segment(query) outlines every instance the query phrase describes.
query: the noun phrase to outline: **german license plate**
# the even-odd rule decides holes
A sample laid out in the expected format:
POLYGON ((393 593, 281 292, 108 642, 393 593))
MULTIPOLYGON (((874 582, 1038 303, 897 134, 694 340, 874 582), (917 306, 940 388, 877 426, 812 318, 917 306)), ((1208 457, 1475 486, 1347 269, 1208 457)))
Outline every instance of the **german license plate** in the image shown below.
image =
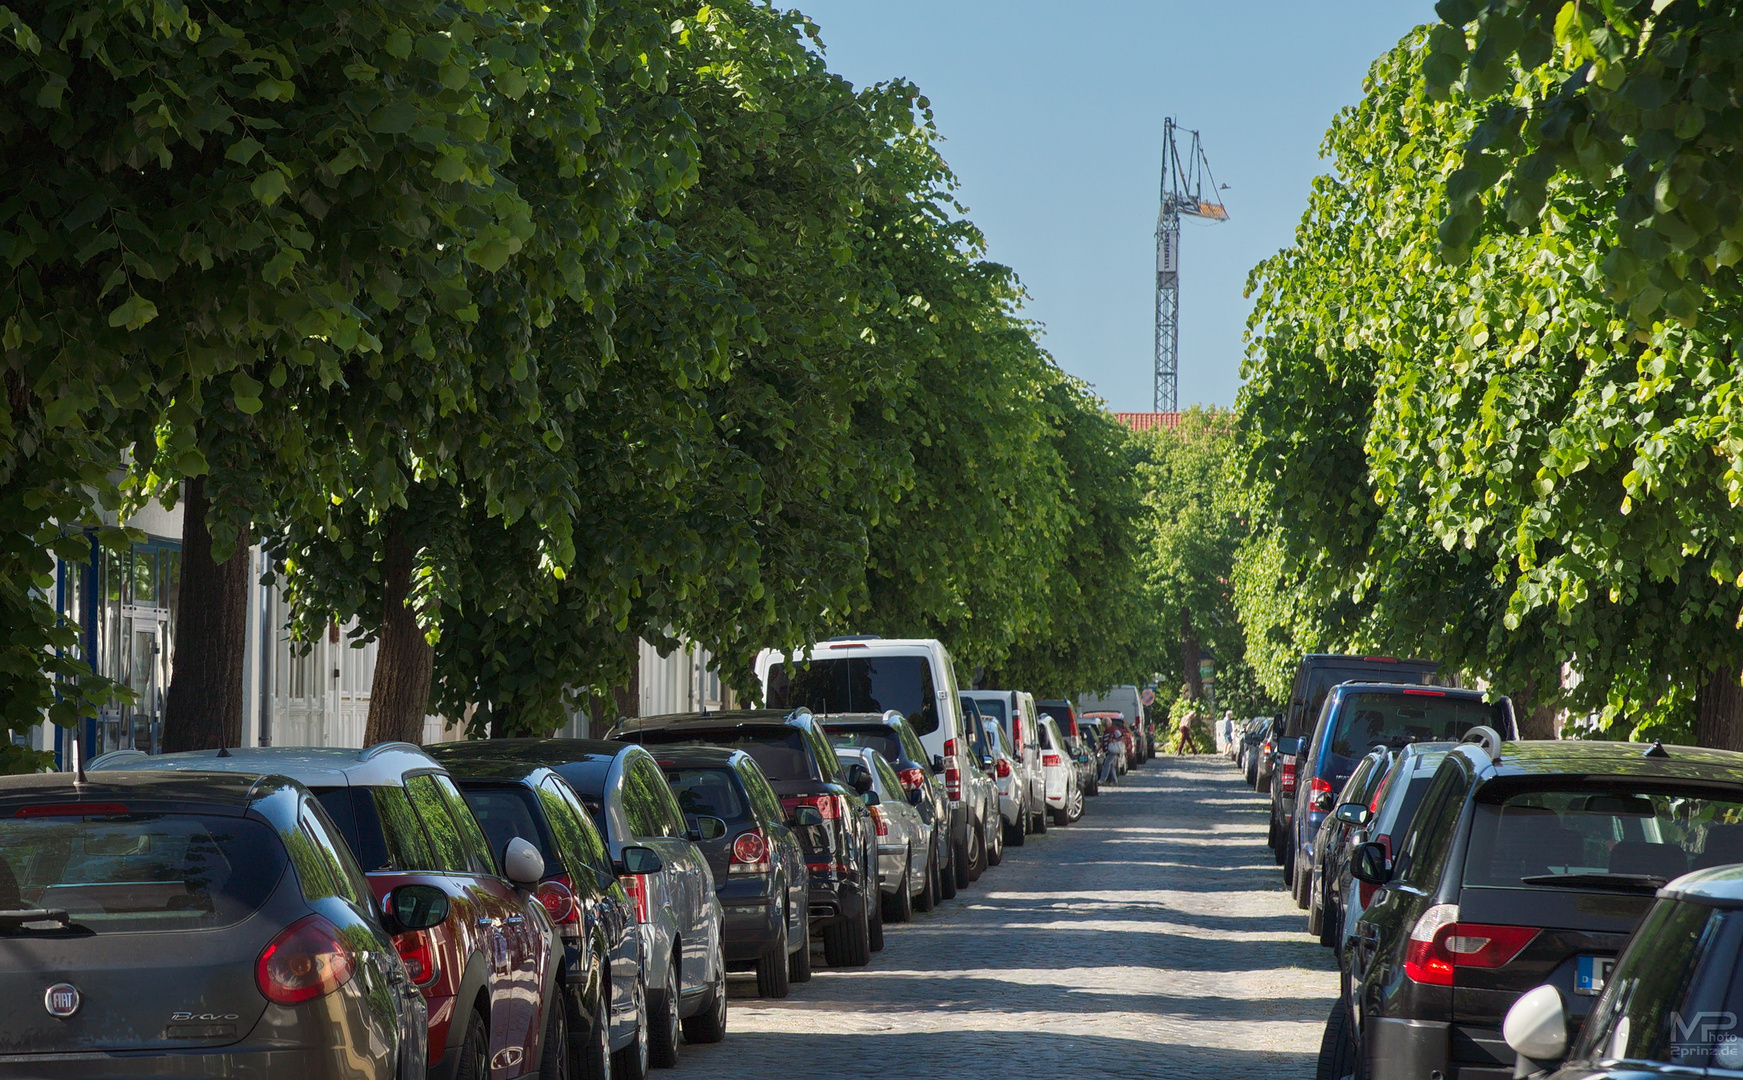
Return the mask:
POLYGON ((1576 976, 1574 992, 1581 995, 1596 995, 1601 993, 1614 966, 1616 959, 1608 957, 1581 956, 1577 958, 1576 976))

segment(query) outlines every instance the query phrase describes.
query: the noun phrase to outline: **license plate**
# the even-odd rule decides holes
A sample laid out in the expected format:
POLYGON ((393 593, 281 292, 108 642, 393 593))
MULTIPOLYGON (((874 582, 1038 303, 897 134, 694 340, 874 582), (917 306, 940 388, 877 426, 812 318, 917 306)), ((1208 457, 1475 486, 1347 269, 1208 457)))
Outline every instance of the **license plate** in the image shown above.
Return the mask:
POLYGON ((1577 958, 1576 976, 1574 993, 1584 995, 1596 995, 1601 993, 1615 964, 1615 958, 1588 956, 1581 956, 1577 958))

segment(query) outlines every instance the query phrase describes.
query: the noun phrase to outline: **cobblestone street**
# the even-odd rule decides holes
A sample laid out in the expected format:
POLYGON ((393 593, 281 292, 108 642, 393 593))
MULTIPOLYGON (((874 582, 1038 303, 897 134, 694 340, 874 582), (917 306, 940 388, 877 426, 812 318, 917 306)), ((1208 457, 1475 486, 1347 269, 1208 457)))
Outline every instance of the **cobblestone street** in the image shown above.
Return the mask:
POLYGON ((1182 760, 1161 756, 1091 801, 1082 821, 1006 850, 1005 862, 937 911, 888 928, 887 947, 865 970, 819 971, 782 1003, 756 999, 753 982, 734 981, 729 1040, 718 1046, 686 1046, 674 1078, 925 1077, 935 1063, 958 1062, 966 1077, 1185 1077, 1286 1079, 1311 1076, 1324 1018, 1336 989, 1335 968, 1306 932, 1265 846, 1265 804, 1223 757, 1182 760))

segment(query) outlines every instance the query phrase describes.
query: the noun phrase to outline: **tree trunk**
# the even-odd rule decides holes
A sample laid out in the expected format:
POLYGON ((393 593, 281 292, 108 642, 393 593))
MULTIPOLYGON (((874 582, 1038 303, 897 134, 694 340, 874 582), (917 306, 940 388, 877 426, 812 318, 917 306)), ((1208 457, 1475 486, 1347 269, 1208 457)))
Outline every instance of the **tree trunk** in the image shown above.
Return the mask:
POLYGON ((408 603, 415 552, 399 521, 389 527, 383 550, 382 579, 384 610, 378 644, 364 744, 369 745, 390 741, 421 742, 432 678, 433 650, 418 622, 417 611, 408 603))
POLYGON ((1730 665, 1720 665, 1709 672, 1707 680, 1696 692, 1695 742, 1699 746, 1731 750, 1743 750, 1743 685, 1740 685, 1738 667, 1730 665))
POLYGON ((1558 710, 1553 704, 1541 703, 1536 691, 1537 683, 1533 680, 1526 683, 1523 692, 1512 699, 1520 738, 1526 740, 1551 740, 1559 738, 1558 710))
POLYGON ((212 562, 212 539, 205 520, 209 507, 202 476, 187 480, 174 667, 164 712, 163 751, 171 752, 240 746, 242 737, 243 689, 251 535, 247 530, 239 535, 233 552, 222 565, 212 562))
POLYGON ((1203 687, 1200 675, 1199 665, 1201 657, 1200 645, 1193 628, 1190 608, 1182 608, 1181 615, 1181 659, 1184 677, 1184 683, 1189 701, 1199 701, 1203 695, 1203 687))
POLYGON ((637 652, 628 679, 625 684, 614 689, 613 694, 619 718, 633 718, 641 715, 639 691, 640 679, 640 646, 638 641, 636 645, 637 652))

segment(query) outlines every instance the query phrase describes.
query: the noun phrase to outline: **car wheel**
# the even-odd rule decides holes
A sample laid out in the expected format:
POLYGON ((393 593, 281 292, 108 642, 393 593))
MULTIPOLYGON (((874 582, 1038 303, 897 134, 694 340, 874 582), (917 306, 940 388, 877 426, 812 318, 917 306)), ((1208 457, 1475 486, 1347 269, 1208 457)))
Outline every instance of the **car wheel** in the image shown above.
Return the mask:
POLYGON ((632 1042, 614 1054, 612 1058, 612 1080, 645 1080, 648 1073, 650 1061, 649 1046, 649 1019, 648 998, 644 975, 638 974, 633 989, 635 1016, 635 1035, 632 1042))
POLYGON ((790 982, 801 983, 810 981, 812 977, 811 939, 809 925, 809 912, 807 907, 800 931, 801 939, 799 947, 789 953, 788 965, 790 982))
POLYGON ((1332 899, 1330 892, 1330 882, 1328 881, 1320 891, 1319 902, 1321 913, 1321 923, 1319 933, 1319 941, 1322 946, 1334 950, 1338 948, 1343 919, 1341 911, 1332 899))
POLYGON ((601 971, 598 976, 600 990, 597 996, 597 1007, 588 1032, 576 1045, 577 1071, 582 1080, 612 1080, 610 1041, 610 1005, 611 985, 609 971, 601 971))
POLYGON ((1090 779, 1087 791, 1087 796, 1094 797, 1099 795, 1099 775, 1090 779))
POLYGON ((960 845, 952 843, 952 853, 951 880, 944 894, 946 898, 953 897, 959 889, 964 888, 969 884, 969 842, 965 839, 960 845))
POLYGON ((488 1074, 488 1030, 484 1017, 475 1010, 470 1015, 460 1048, 455 1071, 455 1080, 483 1080, 488 1074))
POLYGON ((939 901, 939 875, 936 842, 929 846, 922 891, 915 899, 913 903, 914 910, 921 912, 931 911, 939 901))
POLYGON ((906 868, 895 895, 884 899, 884 917, 888 922, 903 923, 911 921, 914 909, 914 899, 911 891, 912 877, 912 853, 910 849, 906 868))
MULTIPOLYGON (((711 1044, 723 1041, 726 1035, 728 1003, 725 966, 722 960, 717 965, 717 974, 706 1005, 695 1014, 682 1020, 682 1030, 685 1041, 692 1044, 711 1044)), ((785 973, 784 959, 779 965, 781 972, 785 973)))
POLYGON ((1074 789, 1067 795, 1067 825, 1074 823, 1082 818, 1085 808, 1084 795, 1080 789, 1074 789))
POLYGON ((969 859, 967 865, 966 880, 963 885, 976 881, 982 876, 986 867, 986 846, 984 826, 973 829, 969 859))
POLYGON ((870 952, 881 952, 884 946, 884 925, 881 889, 874 882, 869 890, 866 916, 868 944, 870 952))
POLYGON ((869 921, 863 907, 856 917, 838 919, 823 929, 825 960, 833 967, 858 967, 868 965, 870 958, 869 921))
POLYGON ((777 939, 757 959, 755 969, 758 995, 765 998, 786 998, 790 992, 789 936, 787 915, 784 909, 779 915, 781 923, 777 939))
POLYGON ((1307 920, 1309 934, 1321 940, 1323 945, 1324 909, 1320 902, 1319 890, 1313 886, 1310 877, 1309 891, 1311 895, 1309 900, 1307 920))
POLYGON ((538 1073, 540 1080, 571 1080, 572 1075, 568 1031, 566 995, 562 985, 555 985, 547 1003, 548 1016, 541 1048, 540 1064, 538 1073))
POLYGON ((986 859, 988 867, 999 865, 1002 861, 1004 846, 1004 837, 1005 829, 1001 814, 997 820, 997 826, 991 830, 991 839, 986 844, 987 853, 986 859))
POLYGON ((648 1049, 650 1062, 657 1067, 666 1068, 674 1067, 678 1062, 680 1023, 680 1002, 677 970, 680 945, 674 940, 672 948, 674 960, 666 975, 663 989, 656 995, 650 995, 649 1008, 650 1015, 648 1049))
POLYGON ((1297 870, 1293 883, 1293 887, 1297 906, 1300 910, 1308 910, 1312 904, 1311 869, 1297 870))
POLYGON ((1333 1006, 1324 1031, 1315 1074, 1316 1080, 1367 1080, 1367 1071, 1360 1056, 1347 998, 1340 997, 1333 1006))
POLYGON ((1067 826, 1070 820, 1068 807, 1051 808, 1051 813, 1054 825, 1061 827, 1067 826))
POLYGON ((1025 806, 1019 813, 1018 822, 1007 824, 1003 827, 1004 842, 1007 846, 1020 847, 1025 845, 1032 818, 1025 806))

